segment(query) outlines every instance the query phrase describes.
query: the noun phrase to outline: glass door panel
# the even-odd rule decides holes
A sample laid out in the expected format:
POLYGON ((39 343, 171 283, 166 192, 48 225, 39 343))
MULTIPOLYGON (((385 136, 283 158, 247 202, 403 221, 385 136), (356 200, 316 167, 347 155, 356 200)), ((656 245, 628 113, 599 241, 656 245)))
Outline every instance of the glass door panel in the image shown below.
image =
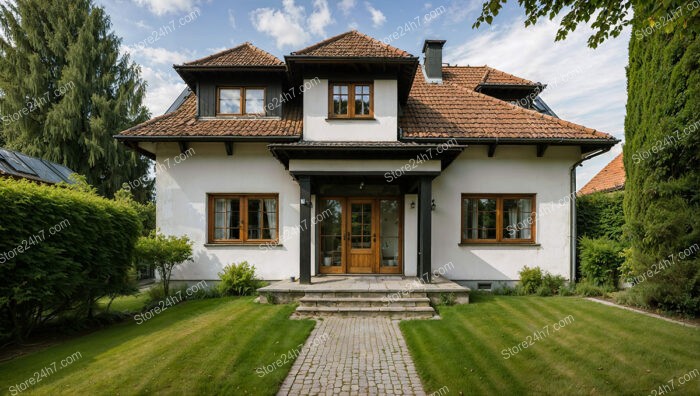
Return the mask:
POLYGON ((400 253, 401 251, 400 240, 401 228, 400 201, 396 199, 382 199, 379 204, 380 228, 380 272, 385 273, 401 273, 400 260, 401 260, 400 253))
POLYGON ((320 213, 323 214, 322 219, 319 223, 320 253, 319 257, 320 261, 319 269, 321 273, 342 273, 344 257, 343 254, 343 210, 344 204, 343 200, 337 199, 325 199, 320 201, 320 213))

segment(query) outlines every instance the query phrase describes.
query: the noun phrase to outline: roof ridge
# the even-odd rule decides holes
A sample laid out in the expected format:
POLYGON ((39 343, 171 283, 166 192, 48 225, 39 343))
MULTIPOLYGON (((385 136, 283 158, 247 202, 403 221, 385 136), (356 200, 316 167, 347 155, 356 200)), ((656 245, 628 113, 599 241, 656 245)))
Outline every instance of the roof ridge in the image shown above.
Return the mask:
POLYGON ((491 71, 507 75, 508 76, 519 80, 523 80, 528 82, 532 84, 530 85, 534 85, 541 84, 528 79, 514 75, 510 73, 492 67, 488 65, 485 65, 486 68, 491 72, 491 71))
POLYGON ((183 63, 183 65, 188 66, 197 66, 198 63, 202 63, 222 56, 243 48, 246 47, 250 48, 250 49, 273 59, 281 65, 285 65, 283 61, 272 54, 256 46, 249 41, 246 41, 241 44, 231 48, 229 48, 193 61, 183 63))
POLYGON ((402 49, 390 45, 374 38, 355 29, 336 35, 302 49, 292 52, 291 55, 302 55, 337 41, 350 35, 354 34, 369 40, 373 43, 378 45, 390 51, 405 57, 412 57, 413 55, 402 49))

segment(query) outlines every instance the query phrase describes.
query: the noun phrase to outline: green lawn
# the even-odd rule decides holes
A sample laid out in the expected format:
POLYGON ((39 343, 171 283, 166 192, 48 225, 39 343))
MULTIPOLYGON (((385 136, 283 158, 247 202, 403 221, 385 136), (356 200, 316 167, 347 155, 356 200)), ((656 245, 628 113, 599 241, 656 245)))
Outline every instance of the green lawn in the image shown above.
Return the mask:
POLYGON ((400 325, 426 390, 434 392, 446 385, 452 394, 471 394, 630 395, 662 394, 658 386, 674 386, 673 395, 699 395, 700 388, 700 330, 686 327, 577 298, 556 298, 491 296, 477 296, 473 304, 440 308, 441 321, 404 321, 400 325), (526 338, 539 330, 544 331, 549 324, 549 335, 530 340, 526 338), (574 317, 556 332, 552 326, 570 315, 574 317), (524 341, 528 342, 528 348, 507 350, 524 341), (678 377, 693 378, 681 386, 678 377))
POLYGON ((79 352, 81 356, 73 363, 46 377, 23 393, 52 395, 61 394, 109 395, 150 394, 239 394, 274 395, 291 366, 291 362, 261 377, 256 372, 256 368, 274 363, 279 357, 305 341, 314 326, 313 322, 287 319, 294 309, 291 305, 261 305, 253 303, 253 297, 212 299, 186 302, 170 308, 140 325, 133 320, 61 344, 42 351, 0 364, 0 394, 7 394, 9 387, 28 380, 35 373, 55 362, 58 367, 62 359, 79 352))
MULTIPOLYGON (((110 307, 110 312, 139 312, 149 301, 150 297, 147 291, 143 291, 131 296, 122 296, 115 298, 110 307)), ((101 309, 105 309, 109 303, 109 298, 106 297, 99 300, 98 305, 101 309)))

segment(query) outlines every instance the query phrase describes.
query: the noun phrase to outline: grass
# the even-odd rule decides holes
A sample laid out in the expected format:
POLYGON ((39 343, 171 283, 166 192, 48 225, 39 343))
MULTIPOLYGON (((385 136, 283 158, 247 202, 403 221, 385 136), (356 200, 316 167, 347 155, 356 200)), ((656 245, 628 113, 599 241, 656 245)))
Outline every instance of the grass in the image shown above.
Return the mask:
POLYGON ((132 320, 47 349, 0 364, 0 393, 5 393, 9 387, 28 380, 35 373, 55 362, 60 368, 61 360, 78 352, 82 355, 73 363, 44 378, 37 384, 30 387, 27 393, 43 395, 70 394, 110 395, 151 394, 242 394, 271 395, 275 393, 291 367, 290 363, 261 377, 256 372, 256 368, 274 363, 281 355, 295 348, 307 338, 313 327, 313 322, 287 319, 295 307, 288 305, 261 305, 253 303, 253 297, 211 299, 185 302, 170 308, 140 325, 132 320))
POLYGON ((700 367, 700 330, 686 327, 577 298, 488 296, 477 295, 473 304, 440 308, 441 321, 404 321, 400 325, 427 393, 447 386, 452 394, 526 394, 573 395, 578 394, 615 395, 648 394, 673 380, 676 394, 700 394, 700 375, 696 370, 691 381, 680 386, 678 378, 700 367), (548 325, 550 334, 514 354, 507 351, 548 325), (552 325, 570 315, 574 318, 556 332, 552 325))
MULTIPOLYGON (((143 291, 131 296, 120 296, 114 299, 110 307, 110 312, 139 312, 149 301, 150 297, 147 291, 143 291)), ((99 308, 106 309, 110 299, 106 297, 98 301, 99 308)))

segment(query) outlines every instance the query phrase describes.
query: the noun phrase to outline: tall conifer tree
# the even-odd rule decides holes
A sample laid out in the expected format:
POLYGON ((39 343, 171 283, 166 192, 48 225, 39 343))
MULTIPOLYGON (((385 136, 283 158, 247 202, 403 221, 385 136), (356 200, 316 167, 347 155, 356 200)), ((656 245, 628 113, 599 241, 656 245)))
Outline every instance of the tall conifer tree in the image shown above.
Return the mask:
MULTIPOLYGON (((103 195, 110 196, 125 182, 142 177, 148 170, 148 160, 127 149, 113 139, 113 135, 149 118, 150 114, 142 103, 147 86, 140 76, 140 68, 127 56, 119 53, 121 39, 111 31, 111 22, 103 9, 94 5, 91 0, 17 0, 13 3, 0 5, 0 90, 4 95, 3 100, 2 123, 7 147, 62 164, 84 175, 103 195)), ((143 201, 147 192, 141 191, 135 195, 143 201)))

